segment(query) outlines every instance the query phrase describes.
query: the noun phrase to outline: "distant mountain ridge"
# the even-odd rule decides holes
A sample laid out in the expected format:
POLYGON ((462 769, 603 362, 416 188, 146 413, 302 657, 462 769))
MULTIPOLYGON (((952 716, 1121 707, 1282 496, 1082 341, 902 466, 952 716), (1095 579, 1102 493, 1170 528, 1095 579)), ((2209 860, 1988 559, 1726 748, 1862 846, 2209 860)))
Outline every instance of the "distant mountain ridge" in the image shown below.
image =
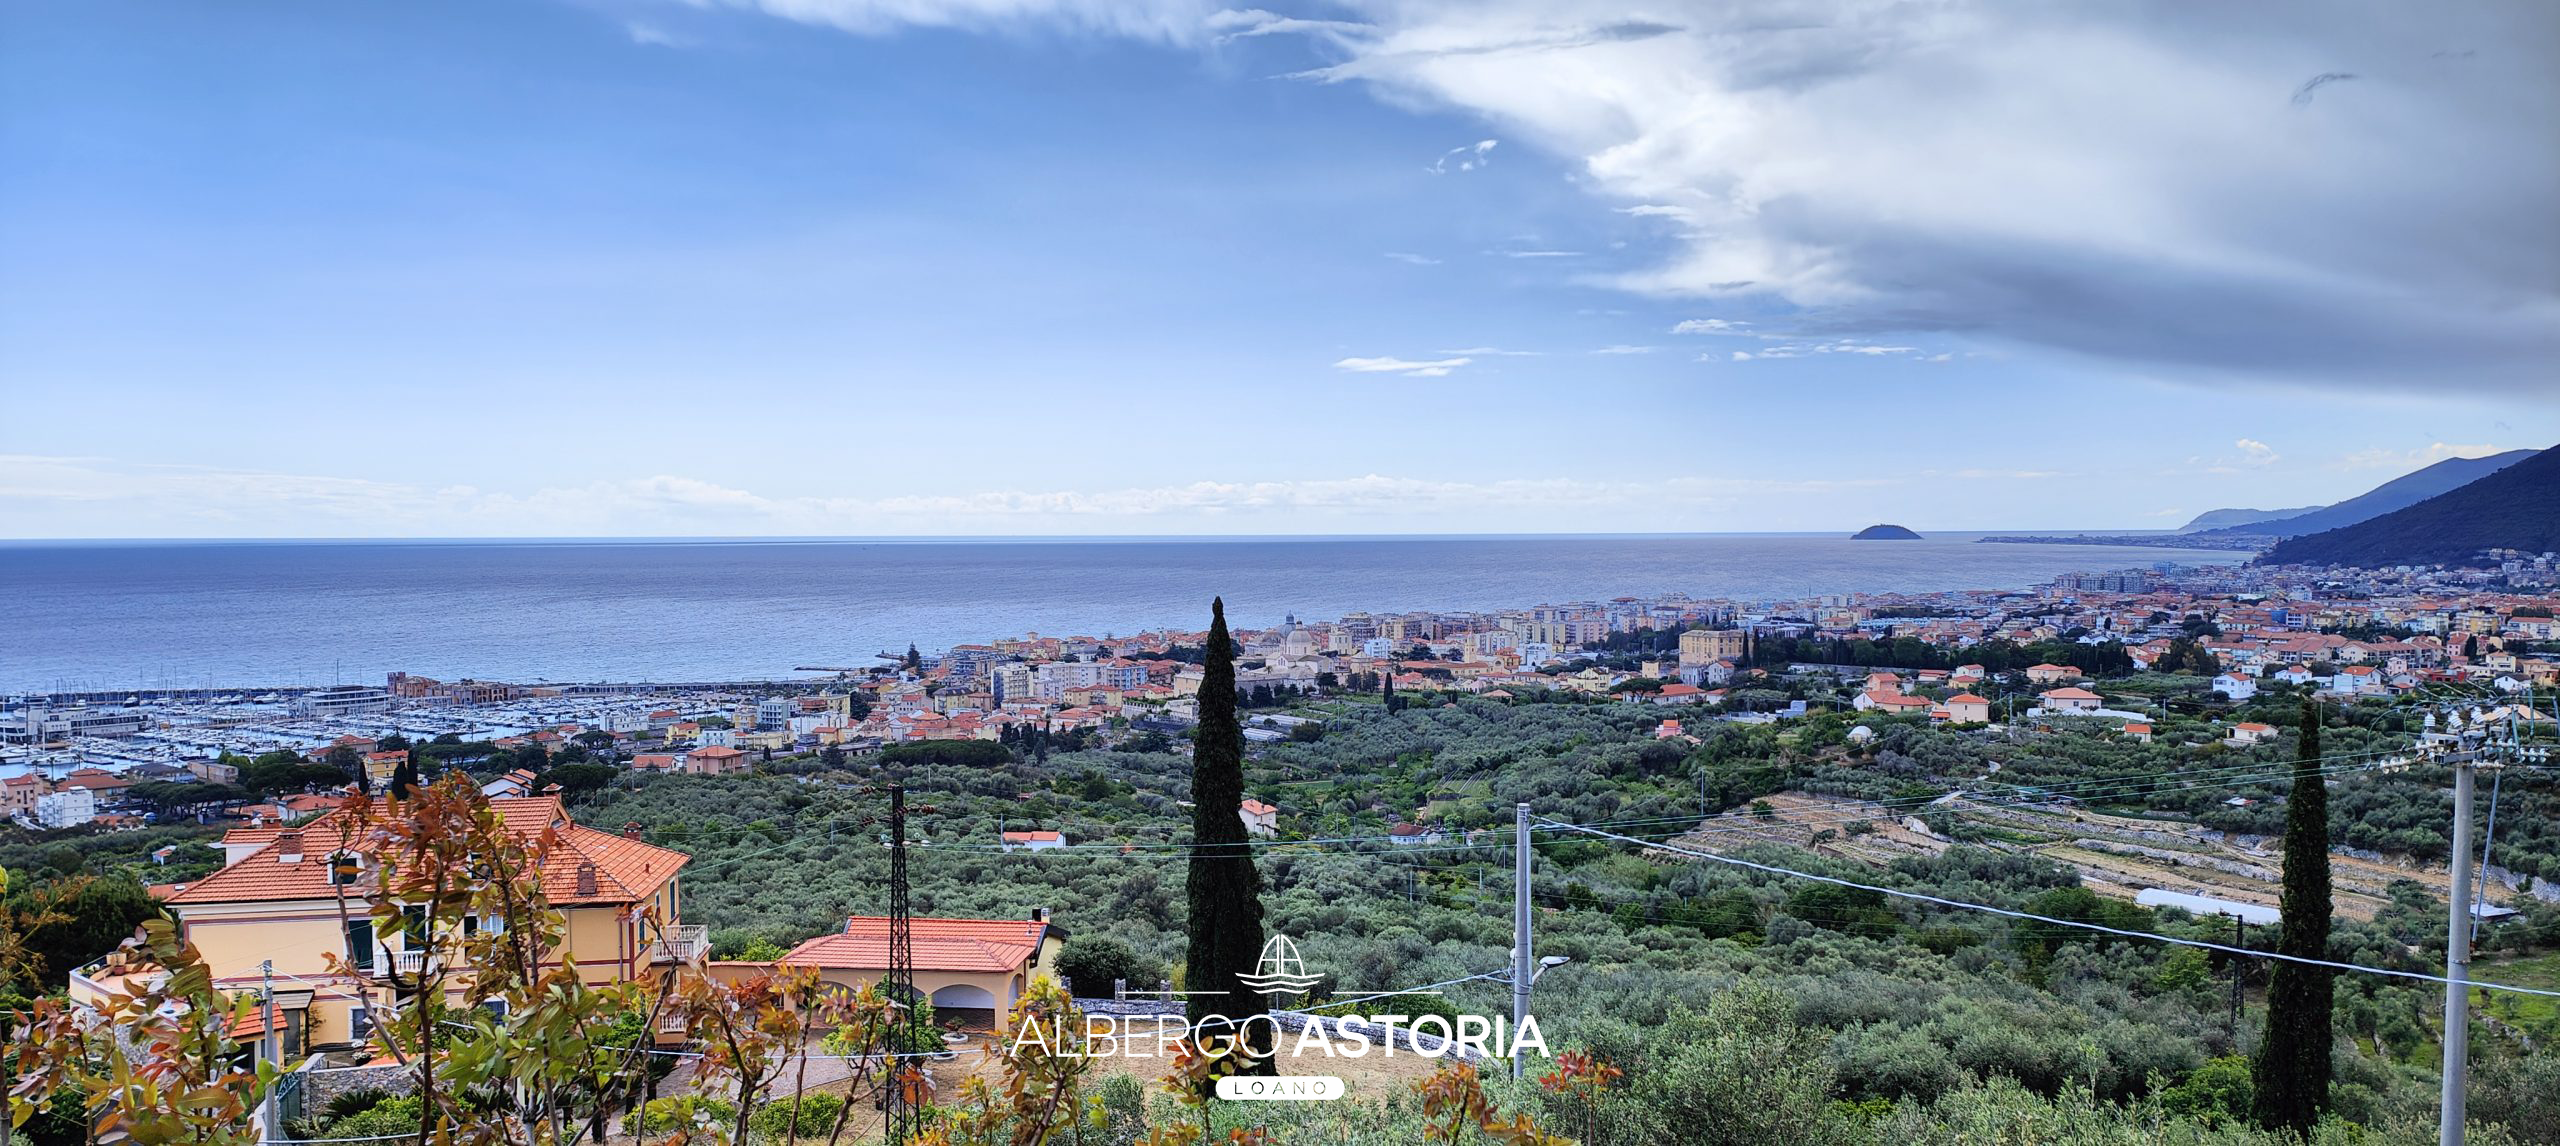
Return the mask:
POLYGON ((2230 508, 2211 510, 2197 516, 2179 529, 2179 533, 2193 533, 2201 531, 2236 527, 2293 517, 2323 508, 2317 505, 2275 510, 2244 509, 2230 508))
POLYGON ((2213 537, 2259 536, 2279 538, 2297 537, 2355 525, 2415 505, 2489 476, 2537 455, 2537 450, 2521 449, 2486 457, 2447 459, 2385 483, 2357 497, 2293 515, 2198 531, 2198 535, 2213 537))
POLYGON ((2487 475, 2418 503, 2348 525, 2282 541, 2259 559, 2269 564, 2384 566, 2428 564, 2470 565, 2483 549, 2513 549, 2533 553, 2560 550, 2560 446, 2503 465, 2487 475))

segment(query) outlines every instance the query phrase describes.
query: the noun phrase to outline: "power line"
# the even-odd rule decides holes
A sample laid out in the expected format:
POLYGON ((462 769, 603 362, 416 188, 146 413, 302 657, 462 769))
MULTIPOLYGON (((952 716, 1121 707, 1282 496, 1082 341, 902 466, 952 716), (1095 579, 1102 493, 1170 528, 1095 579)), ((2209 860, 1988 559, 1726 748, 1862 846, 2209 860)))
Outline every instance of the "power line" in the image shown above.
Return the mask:
MULTIPOLYGON (((2455 980, 2442 976, 2324 960, 2120 928, 1952 899, 1904 889, 1891 888, 1640 839, 1581 825, 1541 817, 1539 826, 1619 841, 1767 873, 1810 880, 1958 909, 1976 911, 2040 923, 2099 932, 2134 939, 2201 948, 2241 956, 2272 959, 2347 972, 2383 975, 2441 984, 2453 984, 2455 980)), ((2471 987, 2560 999, 2560 991, 2475 981, 2463 983, 2471 987)))

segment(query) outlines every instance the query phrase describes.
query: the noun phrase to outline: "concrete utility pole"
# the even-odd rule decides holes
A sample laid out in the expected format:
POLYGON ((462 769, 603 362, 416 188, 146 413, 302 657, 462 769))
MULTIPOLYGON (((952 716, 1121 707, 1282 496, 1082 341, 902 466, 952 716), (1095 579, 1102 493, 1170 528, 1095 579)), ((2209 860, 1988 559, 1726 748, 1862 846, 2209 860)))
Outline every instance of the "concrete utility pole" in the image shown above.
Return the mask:
POLYGON ((1522 1075, 1522 1059, 1517 1040, 1521 1027, 1528 1017, 1531 986, 1533 978, 1531 876, 1532 854, 1529 803, 1515 805, 1515 929, 1512 965, 1512 1044, 1509 1055, 1511 1077, 1516 1080, 1522 1075))
POLYGON ((2467 753, 2455 761, 2455 803, 2452 833, 2451 872, 2444 1022, 2440 1132, 2440 1146, 2461 1146, 2465 1138, 2465 1109, 2467 1082, 2468 976, 2471 931, 2467 918, 2471 901, 2471 819, 2474 803, 2475 769, 2467 753))
MULTIPOLYGON (((268 1061, 275 1064, 279 1072, 283 1069, 281 1061, 282 1038, 276 1024, 276 1004, 273 983, 272 960, 265 960, 261 964, 264 1030, 260 1042, 268 1061)), ((265 1104, 267 1114, 264 1132, 268 1141, 282 1140, 280 1098, 275 1089, 271 1089, 265 1104)))
MULTIPOLYGON (((2242 1013, 2244 996, 2243 979, 2243 962, 2236 954, 2231 960, 2231 982, 2230 1015, 2227 1026, 2227 1032, 2233 1052, 2238 1054, 2239 1046, 2237 1028, 2242 1013)), ((2232 945, 2236 948, 2245 947, 2245 921, 2235 914, 2233 918, 2234 931, 2232 945)))
POLYGON ((2458 1146, 2464 1141, 2468 1068, 2468 970, 2487 878, 2487 848, 2482 848, 2475 887, 2471 827, 2477 767, 2495 768, 2500 777, 2509 762, 2538 764, 2548 759, 2547 748, 2523 744, 2524 716, 2532 711, 2532 692, 2525 692, 2522 713, 2510 701, 2503 730, 2491 731, 2474 726, 2470 733, 2481 737, 2478 750, 2456 753, 2455 796, 2448 933, 2442 1102, 2440 1114, 2440 1144, 2458 1146))

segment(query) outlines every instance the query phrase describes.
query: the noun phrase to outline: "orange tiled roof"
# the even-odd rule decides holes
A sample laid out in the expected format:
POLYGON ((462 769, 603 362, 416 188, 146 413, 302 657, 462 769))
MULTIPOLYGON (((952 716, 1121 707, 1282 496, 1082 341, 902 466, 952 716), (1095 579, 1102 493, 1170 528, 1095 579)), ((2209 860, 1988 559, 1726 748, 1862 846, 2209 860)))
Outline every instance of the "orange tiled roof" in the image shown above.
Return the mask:
MULTIPOLYGON (((1039 921, 919 918, 912 919, 911 938, 916 971, 970 972, 1011 972, 1019 969, 1036 954, 1051 925, 1039 921)), ((825 968, 886 971, 889 961, 889 920, 884 917, 850 917, 844 930, 807 940, 782 957, 780 963, 825 968)))
MULTIPOLYGON (((555 906, 634 902, 652 893, 691 858, 683 853, 570 822, 557 796, 490 800, 509 832, 529 840, 550 824, 562 824, 564 852, 556 853, 543 873, 545 894, 555 906), (596 866, 596 892, 580 895, 578 873, 584 861, 596 866)), ((235 829, 234 834, 269 835, 257 851, 196 882, 168 901, 177 906, 217 903, 331 899, 335 894, 329 878, 328 858, 339 842, 334 822, 343 812, 335 809, 300 829, 299 861, 288 863, 278 841, 282 829, 235 829)))

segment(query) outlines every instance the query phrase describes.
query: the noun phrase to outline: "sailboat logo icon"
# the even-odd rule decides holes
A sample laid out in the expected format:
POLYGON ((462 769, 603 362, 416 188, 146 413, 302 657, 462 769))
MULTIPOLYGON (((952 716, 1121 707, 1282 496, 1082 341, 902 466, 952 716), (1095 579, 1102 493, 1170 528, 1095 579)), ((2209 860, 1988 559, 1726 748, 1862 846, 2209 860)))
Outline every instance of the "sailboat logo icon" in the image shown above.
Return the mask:
POLYGON ((1266 943, 1261 953, 1256 974, 1238 976, 1239 980, 1253 990, 1272 995, 1292 994, 1306 991, 1321 981, 1321 976, 1308 975, 1294 943, 1285 935, 1274 934, 1266 943))

